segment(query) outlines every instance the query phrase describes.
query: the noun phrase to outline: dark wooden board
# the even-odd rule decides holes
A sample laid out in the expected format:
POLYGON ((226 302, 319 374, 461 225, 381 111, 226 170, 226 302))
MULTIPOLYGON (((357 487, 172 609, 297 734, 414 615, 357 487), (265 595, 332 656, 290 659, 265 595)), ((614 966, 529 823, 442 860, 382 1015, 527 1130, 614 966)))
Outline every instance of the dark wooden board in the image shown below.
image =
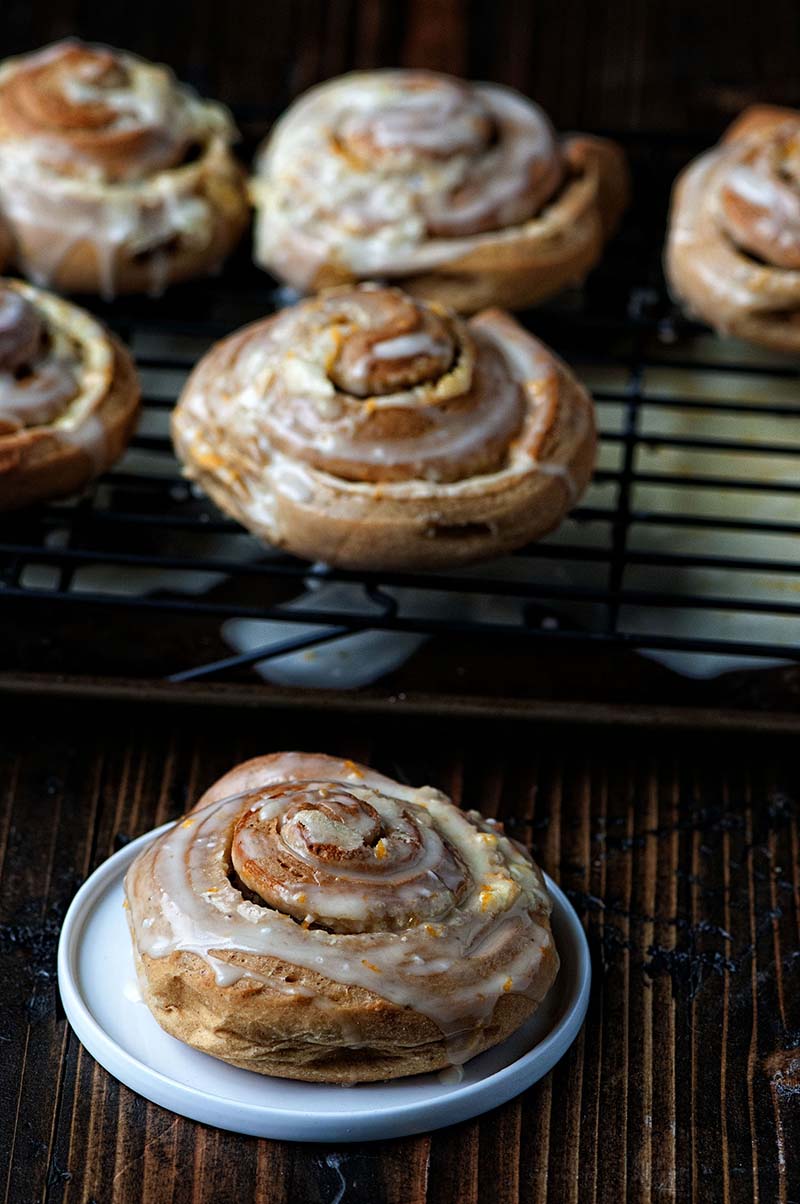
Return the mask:
POLYGON ((227 1199, 275 1204, 522 1201, 540 1204, 619 1204, 623 1201, 800 1201, 800 890, 796 738, 758 735, 476 721, 302 715, 273 712, 48 703, 6 699, 0 755, 0 1185, 9 1204, 138 1202, 210 1204, 227 1199), (426 1136, 357 1146, 311 1146, 242 1138, 177 1118, 116 1083, 82 1050, 59 1010, 54 972, 58 926, 77 885, 122 842, 180 813, 216 775, 244 756, 284 747, 311 747, 364 759, 415 784, 432 783, 462 802, 500 816, 570 893, 588 928, 595 976, 587 1024, 571 1052, 549 1077, 513 1102, 478 1120, 426 1136))

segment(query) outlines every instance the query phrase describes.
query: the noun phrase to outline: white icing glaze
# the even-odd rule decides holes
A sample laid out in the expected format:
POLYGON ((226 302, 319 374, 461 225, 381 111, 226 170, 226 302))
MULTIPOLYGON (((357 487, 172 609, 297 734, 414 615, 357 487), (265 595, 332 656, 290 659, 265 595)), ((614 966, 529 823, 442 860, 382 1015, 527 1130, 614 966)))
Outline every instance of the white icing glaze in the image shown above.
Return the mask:
MULTIPOLYGON (((356 414, 333 431, 321 424, 308 442, 329 457, 352 460, 362 463, 390 466, 409 463, 418 465, 418 475, 436 481, 438 476, 435 468, 426 469, 426 463, 436 457, 459 461, 466 458, 489 443, 514 430, 520 408, 518 391, 514 383, 496 371, 487 370, 479 386, 474 403, 462 412, 441 410, 431 404, 425 411, 431 423, 425 434, 407 438, 368 440, 359 434, 366 415, 356 414)), ((371 413, 378 409, 415 408, 424 404, 420 390, 374 399, 371 413)), ((270 414, 271 425, 287 439, 291 438, 290 428, 284 425, 280 410, 277 406, 270 414)))
MULTIPOLYGON (((755 223, 755 234, 767 244, 776 242, 779 247, 790 248, 800 246, 800 194, 797 190, 797 185, 779 176, 765 155, 763 161, 756 161, 753 165, 735 164, 724 178, 727 189, 761 212, 755 223)), ((728 221, 731 231, 736 238, 737 231, 728 221)))
POLYGON ((681 178, 679 203, 674 207, 670 227, 668 252, 680 275, 690 274, 699 293, 710 296, 716 323, 721 327, 732 326, 743 316, 797 307, 800 296, 800 271, 757 264, 740 253, 729 231, 721 200, 721 191, 728 187, 732 175, 736 186, 741 185, 742 176, 735 172, 741 150, 737 142, 715 148, 694 160, 681 178))
MULTIPOLYGON (((190 463, 213 463, 212 472, 224 476, 226 462, 242 464, 249 447, 258 447, 260 456, 237 481, 224 477, 249 515, 269 531, 275 518, 274 495, 284 495, 295 504, 318 504, 321 490, 363 498, 371 506, 380 506, 380 498, 430 502, 458 497, 485 496, 488 490, 511 487, 534 472, 561 480, 571 503, 578 497, 578 487, 566 459, 568 444, 557 443, 547 459, 532 452, 546 435, 560 402, 562 379, 552 355, 511 320, 493 313, 471 321, 468 335, 455 325, 460 350, 455 368, 429 386, 371 398, 354 413, 344 407, 325 370, 330 354, 321 332, 308 336, 295 311, 286 311, 267 336, 244 341, 220 371, 194 379, 180 401, 176 419, 182 448, 192 447, 190 463), (290 364, 289 385, 302 384, 304 405, 326 405, 308 425, 317 446, 330 456, 352 453, 363 461, 392 466, 417 451, 412 440, 378 440, 371 446, 357 440, 362 413, 421 406, 426 414, 436 415, 436 401, 444 403, 465 393, 472 386, 472 349, 489 344, 502 355, 506 385, 488 384, 461 420, 442 409, 441 423, 428 432, 427 450, 446 447, 453 456, 464 456, 508 427, 512 398, 507 382, 524 391, 527 403, 523 428, 508 446, 504 462, 496 472, 474 472, 454 480, 437 480, 418 472, 407 479, 376 482, 335 475, 275 446, 268 433, 267 416, 278 426, 280 418, 271 411, 273 391, 290 364), (282 361, 279 349, 284 343, 294 350, 282 361), (325 421, 329 406, 338 426, 325 421)), ((573 442, 583 438, 592 419, 589 399, 573 408, 573 442)))
MULTIPOLYGON (((299 461, 307 447, 327 461, 349 461, 356 465, 408 466, 408 474, 424 480, 439 480, 458 471, 458 466, 504 439, 511 440, 523 417, 520 387, 492 346, 480 345, 482 336, 472 337, 465 326, 453 318, 453 344, 442 342, 441 364, 453 366, 424 380, 417 386, 361 400, 336 389, 329 375, 330 363, 342 341, 373 328, 383 317, 367 310, 365 298, 375 296, 375 290, 362 289, 285 312, 254 349, 246 340, 225 374, 213 386, 223 408, 225 397, 236 396, 249 437, 268 450, 275 446, 296 450, 299 461), (404 435, 402 425, 395 437, 370 435, 374 412, 416 410, 426 425, 411 436, 404 435)), ((434 341, 421 332, 377 342, 350 373, 366 381, 371 362, 391 362, 374 355, 374 347, 399 342, 399 359, 409 359, 418 345, 428 354, 434 341)))
POLYGON ((256 193, 263 211, 257 233, 259 254, 268 262, 284 263, 293 246, 290 275, 295 283, 307 287, 327 260, 344 263, 357 277, 366 278, 434 267, 471 248, 485 236, 534 218, 557 189, 562 171, 554 134, 544 113, 529 100, 495 84, 467 85, 443 76, 422 73, 427 86, 419 88, 420 72, 385 71, 348 75, 318 87, 299 100, 279 122, 258 163, 256 193), (366 138, 377 151, 377 161, 367 152, 363 163, 342 151, 341 140, 358 148, 358 138, 366 138), (492 145, 487 135, 493 125, 499 135, 492 145))
MULTIPOLYGON (((159 959, 177 951, 191 952, 211 966, 220 985, 231 985, 244 975, 283 990, 272 974, 233 964, 231 954, 260 955, 316 972, 341 984, 361 986, 398 1005, 411 1007, 434 1020, 451 1040, 453 1061, 466 1060, 503 992, 529 990, 551 938, 539 921, 551 908, 540 873, 522 850, 476 813, 463 814, 435 789, 413 790, 361 768, 354 783, 351 763, 287 753, 250 794, 212 803, 192 813, 136 858, 125 879, 134 939, 140 954, 159 959), (308 773, 380 811, 383 840, 400 840, 400 853, 388 851, 386 864, 376 855, 369 874, 362 859, 354 872, 350 860, 355 829, 341 825, 338 834, 325 825, 325 861, 303 847, 316 881, 316 895, 305 901, 313 924, 317 902, 328 912, 346 910, 347 920, 365 924, 364 931, 332 932, 320 927, 304 926, 275 908, 246 900, 229 879, 231 857, 237 858, 234 829, 239 820, 266 824, 281 814, 280 781, 305 791, 296 774, 308 773), (419 890, 432 866, 442 866, 442 849, 455 850, 468 884, 458 899, 439 887, 439 915, 398 929, 380 928, 382 891, 392 900, 392 913, 416 902, 402 897, 402 889, 419 890), (402 841, 404 816, 423 836, 410 850, 402 841), (264 788, 274 786, 265 808, 264 788)), ((296 845, 283 843, 282 859, 297 852, 296 845)))
POLYGON ((17 423, 23 427, 42 425, 52 421, 78 390, 73 368, 68 362, 54 360, 34 364, 34 372, 28 377, 18 381, 13 374, 0 371, 0 419, 17 423))
POLYGON ((448 345, 424 333, 418 333, 396 337, 372 344, 371 352, 373 357, 380 360, 393 360, 422 355, 439 356, 448 352, 448 345))
POLYGON ((45 430, 68 445, 82 448, 90 458, 94 473, 102 471, 108 462, 105 429, 97 412, 112 383, 114 370, 114 353, 106 332, 87 312, 53 295, 18 281, 5 281, 5 287, 33 306, 48 335, 48 348, 31 362, 30 383, 18 382, 0 372, 0 418, 13 421, 20 426, 45 430))
MULTIPOLYGON (((81 155, 72 144, 45 130, 38 136, 0 138, 0 208, 12 231, 16 232, 25 273, 43 288, 53 282, 60 267, 76 246, 87 244, 95 251, 101 296, 113 298, 120 261, 144 256, 154 295, 164 289, 169 253, 159 250, 177 237, 187 247, 205 248, 211 240, 215 217, 200 185, 204 174, 227 164, 227 149, 235 136, 231 120, 222 106, 200 100, 165 69, 142 61, 131 55, 114 52, 128 74, 128 85, 114 91, 83 79, 66 81, 72 102, 96 103, 96 94, 102 98, 102 103, 118 113, 117 123, 122 130, 139 125, 163 130, 163 137, 153 139, 154 151, 130 161, 129 178, 118 181, 108 177, 99 161, 81 155), (204 149, 196 161, 177 166, 159 167, 165 143, 179 146, 197 143, 204 149), (35 257, 25 260, 28 229, 37 231, 35 257)), ((0 84, 39 61, 50 61, 64 51, 61 43, 38 54, 10 60, 0 68, 0 84)))
POLYGON ((782 191, 774 180, 764 173, 756 171, 753 167, 745 164, 735 164, 726 174, 725 181, 728 188, 750 204, 761 207, 770 207, 780 203, 782 191))
POLYGON ((122 989, 122 994, 129 1002, 138 1003, 144 1003, 143 998, 138 983, 132 980, 124 982, 122 989))

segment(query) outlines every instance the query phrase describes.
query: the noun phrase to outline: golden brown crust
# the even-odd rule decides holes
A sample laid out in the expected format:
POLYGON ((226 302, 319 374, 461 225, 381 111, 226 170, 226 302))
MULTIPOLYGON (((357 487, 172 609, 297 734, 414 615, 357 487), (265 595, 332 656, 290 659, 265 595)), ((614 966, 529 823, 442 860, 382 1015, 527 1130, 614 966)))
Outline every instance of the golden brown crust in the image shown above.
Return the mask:
POLYGON ((14 256, 14 240, 10 229, 5 219, 2 215, 2 206, 0 202, 0 273, 4 272, 12 261, 14 256))
MULTIPOLYGON (((463 350, 448 373, 419 382, 413 396, 354 398, 334 391, 326 358, 332 328, 323 324, 314 336, 299 334, 293 326, 339 302, 377 295, 363 287, 318 299, 252 326, 222 342, 194 370, 173 416, 173 439, 187 472, 224 511, 266 540, 309 559, 347 567, 424 568, 464 563, 515 549, 553 529, 587 486, 594 466, 596 442, 592 401, 567 368, 546 348, 499 310, 488 311, 464 325, 454 323, 463 350), (359 455, 371 457, 358 472, 352 438, 345 441, 349 464, 345 475, 326 435, 326 396, 305 431, 317 430, 326 460, 312 459, 302 441, 294 453, 269 433, 297 396, 307 403, 306 383, 298 394, 285 383, 294 364, 273 355, 276 340, 282 340, 304 365, 320 362, 315 387, 330 390, 330 404, 347 406, 344 419, 366 433, 359 455), (456 430, 458 452, 414 464, 413 456, 451 422, 462 423, 471 411, 457 406, 476 406, 471 432, 456 430), (471 392, 469 358, 475 348, 499 353, 503 374, 490 391, 471 392), (369 424, 376 408, 406 425, 394 432, 401 447, 414 449, 409 464, 393 466, 394 448, 389 437, 372 436, 369 424), (515 406, 514 389, 519 390, 522 408, 503 421, 501 406, 515 406), (263 370, 269 382, 257 406, 252 400, 263 370), (491 460, 477 473, 472 468, 480 447, 491 460), (410 422, 434 419, 433 431, 419 433, 410 422), (451 391, 440 408, 437 401, 445 384, 451 391)), ((406 305, 398 290, 385 290, 406 305)))
MULTIPOLYGON (((242 977, 230 986, 219 986, 207 964, 191 954, 179 953, 161 959, 137 958, 146 983, 145 1000, 160 1025, 173 1037, 233 1065, 265 1075, 315 1082, 350 1083, 377 1081, 439 1071, 453 1063, 437 1024, 420 1014, 397 1006, 360 987, 343 987, 291 964, 268 958, 247 958, 247 965, 268 980, 266 984, 242 977), (310 995, 285 995, 285 987, 310 991, 310 995), (330 1006, 321 1010, 318 999, 328 999, 330 1006), (271 991, 269 981, 281 984, 271 991)), ((520 995, 508 994, 499 999, 489 1024, 474 1047, 472 1057, 504 1041, 535 1011, 536 1001, 520 995)), ((547 948, 542 973, 542 985, 553 983, 559 965, 553 947, 547 948)), ((243 960, 234 955, 225 959, 234 964, 243 960)))
MULTIPOLYGON (((136 426, 141 390, 132 357, 121 342, 75 306, 19 282, 4 282, 4 286, 23 291, 37 308, 46 309, 48 325, 75 342, 77 394, 57 421, 35 423, 15 429, 11 423, 3 433, 0 420, 0 510, 16 509, 40 500, 64 496, 79 491, 93 478, 103 472, 122 455, 136 426)), ((0 382, 0 419, 3 412, 2 386, 0 382)))
POLYGON ((128 293, 161 291, 167 284, 215 270, 234 247, 247 223, 249 211, 244 174, 229 150, 235 131, 223 107, 200 100, 162 68, 118 51, 67 41, 33 54, 6 61, 0 68, 0 206, 14 235, 16 264, 35 281, 66 292, 128 293))
POLYGON ((489 241, 431 272, 403 276, 402 283, 407 292, 469 314, 493 306, 514 310, 537 304, 567 288, 580 285, 599 261, 606 241, 613 235, 629 199, 628 171, 623 151, 616 144, 604 139, 576 136, 565 142, 565 155, 575 174, 573 183, 568 185, 549 211, 500 239, 489 241))
POLYGON ((775 106, 757 105, 745 111, 729 128, 719 145, 692 162, 679 176, 673 191, 665 265, 671 289, 688 310, 720 331, 780 351, 800 353, 800 111, 775 106))
MULTIPOLYGON (((472 812, 466 818, 436 791, 406 788, 361 765, 316 754, 285 753, 256 758, 237 767, 212 786, 184 821, 136 859, 125 880, 137 965, 147 1004, 166 1032, 208 1054, 259 1073, 313 1081, 351 1083, 436 1071, 503 1041, 533 1013, 552 985, 559 966, 548 919, 550 906, 539 872, 504 835, 472 812), (276 826, 260 812, 265 805, 283 816, 283 835, 263 833, 291 861, 298 834, 321 811, 334 817, 326 831, 333 841, 318 864, 311 842, 304 853, 315 864, 320 893, 307 902, 313 914, 342 890, 358 889, 350 905, 366 933, 327 936, 291 922, 280 947, 295 954, 238 949, 229 938, 224 949, 214 948, 213 924, 229 935, 228 921, 210 921, 206 949, 189 948, 193 923, 205 924, 213 904, 200 911, 192 874, 198 873, 207 900, 228 884, 208 876, 223 832, 244 819, 276 826), (456 894, 435 923, 384 933, 380 912, 369 918, 382 888, 408 908, 408 891, 418 889, 417 902, 424 902, 428 860, 440 840, 466 858, 462 870, 476 880, 466 898, 456 894), (397 941, 412 941, 406 952, 419 964, 409 981, 421 1008, 387 999, 399 990, 396 966, 397 941), (285 830, 296 805, 281 812, 281 794, 289 784, 304 800, 292 835, 285 830), (371 813, 378 806, 382 835, 373 857, 376 833, 367 836, 353 808, 371 813), (348 880, 347 857, 357 831, 370 843, 358 846, 370 864, 359 861, 357 878, 348 880), (472 957, 451 971, 438 965, 471 940, 472 957), (405 838, 409 822, 419 824, 422 843, 410 856, 405 838), (185 887, 174 871, 191 848, 191 866, 185 887), (177 931, 163 921, 187 908, 194 920, 180 920, 177 931), (362 951, 379 963, 361 971, 362 951), (498 869, 507 859, 513 864, 513 878, 498 869), (345 807, 342 826, 336 824, 336 807, 345 807), (465 1009, 477 1010, 468 1030, 465 1009), (498 902, 485 901, 493 889, 498 902)), ((257 897, 250 895, 262 944, 285 926, 257 897)), ((237 911, 235 892, 221 904, 224 914, 237 911)), ((248 925, 239 925, 247 944, 248 925)))
POLYGON ((253 188, 257 208, 255 260, 298 288, 311 291, 371 278, 397 279, 410 294, 470 313, 491 305, 517 309, 537 302, 569 286, 581 283, 600 256, 629 198, 629 176, 622 149, 607 140, 578 134, 557 142, 542 111, 516 94, 493 85, 472 85, 433 73, 388 71, 355 73, 312 90, 290 109, 261 153, 253 188), (351 136, 351 101, 357 94, 359 119, 375 123, 371 135, 385 174, 397 122, 410 95, 414 102, 406 117, 407 152, 388 175, 396 197, 408 179, 407 226, 396 220, 395 208, 375 218, 375 198, 384 184, 351 136), (456 134, 478 110, 485 124, 466 147, 456 134), (458 188, 440 178, 441 164, 450 156, 463 178, 458 188), (431 212, 455 212, 445 238, 431 212), (316 180, 320 161, 330 165, 325 187, 316 180), (424 88, 430 96, 430 112, 420 109, 419 96, 424 88), (438 111, 442 111, 440 146, 434 128, 438 111), (483 140, 492 129, 499 131, 496 143, 483 140), (506 161, 493 161, 508 141, 506 161), (503 205, 493 196, 501 178, 503 205), (465 195, 467 216, 458 219, 465 195), (415 121, 424 128, 419 143, 415 121))
POLYGON ((724 133, 721 141, 726 144, 756 137, 768 137, 777 129, 788 121, 797 121, 798 111, 789 107, 766 104, 754 104, 745 109, 728 127, 724 133))

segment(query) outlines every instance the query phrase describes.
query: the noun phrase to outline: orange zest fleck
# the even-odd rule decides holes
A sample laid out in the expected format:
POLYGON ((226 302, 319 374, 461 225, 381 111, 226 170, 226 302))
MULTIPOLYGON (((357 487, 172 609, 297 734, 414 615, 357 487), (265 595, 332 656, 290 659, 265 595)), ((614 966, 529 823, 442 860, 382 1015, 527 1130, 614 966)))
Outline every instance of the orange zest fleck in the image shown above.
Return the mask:
POLYGON ((188 818, 181 822, 181 827, 187 829, 194 825, 195 819, 188 818))
POLYGON ((368 968, 372 971, 376 973, 380 973, 379 968, 370 962, 366 959, 362 959, 362 964, 368 968))
POLYGON ((512 989, 513 985, 513 981, 511 977, 507 977, 503 985, 503 991, 508 992, 512 989))
POLYGON ((364 774, 352 760, 344 760, 344 768, 353 776, 357 778, 363 778, 364 774))
POLYGON ((490 905, 493 893, 490 887, 484 886, 481 890, 479 896, 481 911, 486 911, 490 905))
POLYGON ((382 860, 388 855, 388 850, 386 842, 384 838, 380 838, 375 846, 374 852, 377 859, 382 860))
POLYGON ((300 904, 304 904, 306 901, 306 894, 300 891, 295 897, 295 901, 300 904))
POLYGON ((224 463, 222 457, 215 453, 202 451, 204 452, 195 452, 195 458, 201 467, 211 469, 215 469, 221 467, 224 463))
POLYGON ((219 889, 220 888, 214 887, 212 887, 207 889, 204 893, 209 894, 213 894, 218 893, 219 889))
POLYGON ((425 930, 430 937, 439 937, 442 933, 442 928, 436 925, 428 923, 424 925, 425 930))

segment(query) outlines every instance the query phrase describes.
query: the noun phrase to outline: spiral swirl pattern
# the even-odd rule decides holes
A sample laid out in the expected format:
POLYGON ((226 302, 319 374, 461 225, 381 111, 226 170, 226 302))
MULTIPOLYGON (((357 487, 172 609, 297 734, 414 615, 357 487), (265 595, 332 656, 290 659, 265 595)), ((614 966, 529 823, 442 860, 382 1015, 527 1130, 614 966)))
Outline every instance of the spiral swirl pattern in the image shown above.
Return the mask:
POLYGON ((123 452, 138 412, 139 388, 132 362, 124 348, 89 314, 53 295, 14 279, 0 281, 0 510, 15 508, 38 499, 73 492, 111 464, 123 452))
POLYGON ((409 1009, 432 1024, 448 1060, 461 1060, 483 1047, 499 1000, 520 994, 535 1005, 551 982, 557 966, 547 919, 551 906, 540 874, 524 851, 476 813, 463 814, 436 790, 406 788, 362 766, 317 754, 277 754, 235 769, 188 816, 136 858, 125 880, 134 942, 157 1019, 170 1026, 158 1003, 160 966, 194 967, 217 999, 243 978, 263 984, 260 996, 266 1025, 277 995, 283 1001, 287 981, 322 1008, 332 983, 368 993, 390 1008, 409 1009), (229 788, 247 792, 223 798, 229 788))
MULTIPOLYGON (((437 554, 430 534, 441 515, 440 526, 482 524, 482 546, 503 545, 502 526, 521 521, 511 540, 520 544, 546 526, 532 498, 516 492, 516 485, 547 482, 563 511, 585 485, 586 464, 576 458, 592 455, 594 439, 590 402, 552 354, 503 315, 492 311, 467 323, 438 306, 424 304, 395 289, 366 285, 331 291, 245 329, 217 346, 192 374, 172 419, 176 449, 189 470, 223 507, 267 538, 303 554, 343 564, 348 553, 338 538, 327 538, 326 521, 340 511, 354 522, 385 512, 391 521, 375 554, 392 555, 389 537, 394 527, 404 560, 434 560, 437 554), (319 518, 318 542, 309 546, 307 522, 300 543, 295 518, 310 508, 319 518)), ((472 546, 452 549, 453 557, 475 558, 472 546)), ((451 548, 437 551, 447 560, 451 548)))
POLYGON ((247 212, 241 175, 228 149, 236 133, 224 108, 201 100, 178 83, 167 69, 108 48, 68 40, 33 54, 6 61, 0 68, 0 205, 16 242, 16 258, 34 280, 70 291, 157 291, 170 280, 219 261, 241 229, 247 212))
POLYGON ((512 438, 519 433, 525 415, 522 388, 491 341, 453 317, 433 312, 395 290, 366 288, 336 292, 285 313, 266 329, 263 345, 246 348, 236 367, 244 374, 261 361, 263 431, 278 451, 344 479, 373 481, 410 480, 453 481, 498 468, 512 438))
POLYGON ((0 432, 7 434, 52 422, 63 413, 68 402, 76 396, 79 388, 76 376, 77 364, 64 340, 54 340, 47 332, 42 317, 31 300, 7 283, 0 283, 0 432))
POLYGON ((334 932, 395 930, 448 913, 467 889, 467 873, 458 853, 443 841, 422 810, 405 806, 378 792, 354 785, 301 782, 266 789, 257 809, 241 815, 232 838, 231 861, 242 882, 267 903, 307 923, 317 923, 334 932), (369 909, 353 914, 353 893, 369 891, 369 909))
POLYGON ((75 175, 91 168, 105 183, 138 180, 153 172, 177 167, 198 130, 200 115, 198 104, 186 90, 178 89, 165 70, 103 48, 67 41, 54 46, 6 74, 0 83, 0 129, 5 137, 37 139, 43 159, 57 171, 75 175))
POLYGON ((625 166, 610 144, 580 138, 559 143, 545 114, 526 98, 498 85, 472 84, 432 72, 390 70, 350 74, 314 89, 296 102, 277 126, 258 159, 255 190, 260 212, 257 230, 257 259, 297 288, 310 289, 361 278, 407 277, 409 290, 436 298, 436 274, 460 276, 463 305, 452 295, 438 297, 468 311, 489 303, 518 304, 514 296, 529 300, 582 277, 600 253, 605 227, 612 225, 625 193, 625 166), (483 279, 484 288, 466 284, 472 270, 483 279))
POLYGON ((727 133, 721 144, 692 163, 679 178, 674 194, 667 253, 667 270, 673 289, 693 312, 722 331, 784 350, 800 350, 800 112, 759 106, 746 111, 727 133))

